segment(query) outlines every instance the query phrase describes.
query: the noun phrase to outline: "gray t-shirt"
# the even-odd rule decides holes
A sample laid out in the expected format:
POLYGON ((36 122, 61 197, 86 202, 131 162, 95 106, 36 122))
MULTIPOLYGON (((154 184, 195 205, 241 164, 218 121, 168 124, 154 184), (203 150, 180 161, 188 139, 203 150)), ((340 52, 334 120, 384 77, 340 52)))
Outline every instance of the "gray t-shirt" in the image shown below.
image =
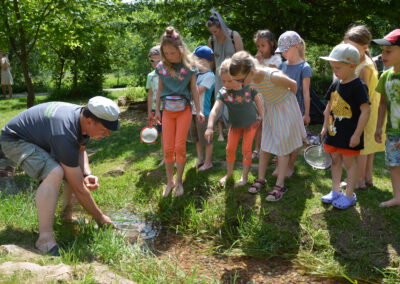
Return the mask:
POLYGON ((82 106, 60 102, 49 102, 32 107, 20 113, 9 121, 2 130, 1 140, 6 141, 12 141, 23 140, 36 145, 48 152, 55 160, 64 164, 70 167, 79 167, 79 153, 80 147, 87 144, 89 137, 81 134, 80 117, 82 106))

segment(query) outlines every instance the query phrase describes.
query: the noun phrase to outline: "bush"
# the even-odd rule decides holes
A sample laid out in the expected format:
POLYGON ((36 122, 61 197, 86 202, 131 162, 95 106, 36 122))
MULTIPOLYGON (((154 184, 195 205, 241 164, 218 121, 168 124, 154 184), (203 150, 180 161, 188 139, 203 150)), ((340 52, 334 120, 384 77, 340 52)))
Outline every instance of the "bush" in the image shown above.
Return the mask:
POLYGON ((92 84, 87 83, 89 84, 79 84, 77 88, 73 88, 63 87, 59 89, 53 89, 49 91, 49 100, 67 100, 73 98, 88 98, 100 95, 104 96, 105 92, 101 90, 98 90, 98 88, 93 88, 92 84))
POLYGON ((143 101, 147 99, 147 95, 146 90, 144 87, 129 87, 126 94, 126 98, 130 100, 135 102, 138 101, 143 101))
POLYGON ((321 101, 325 101, 325 95, 329 87, 332 82, 332 75, 317 74, 313 74, 312 78, 311 79, 311 86, 319 97, 323 100, 321 101))

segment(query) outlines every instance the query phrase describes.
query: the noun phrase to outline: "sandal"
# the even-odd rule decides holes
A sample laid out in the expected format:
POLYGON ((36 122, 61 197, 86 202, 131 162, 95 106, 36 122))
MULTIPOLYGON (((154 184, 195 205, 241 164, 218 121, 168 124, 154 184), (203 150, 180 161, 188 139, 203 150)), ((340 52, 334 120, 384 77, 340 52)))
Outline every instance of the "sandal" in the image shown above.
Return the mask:
POLYGON ((273 191, 269 192, 268 193, 267 198, 266 196, 266 201, 277 201, 279 200, 284 196, 282 195, 288 191, 288 188, 285 186, 280 187, 282 186, 275 185, 273 188, 273 191))
POLYGON ((259 152, 256 150, 255 149, 252 153, 252 159, 256 159, 259 158, 259 152))
POLYGON ((332 202, 332 204, 335 208, 342 209, 347 209, 355 204, 357 200, 356 195, 357 194, 353 193, 353 198, 349 198, 345 195, 344 194, 332 202))
POLYGON ((248 189, 248 192, 251 194, 255 194, 259 193, 261 189, 265 186, 266 182, 266 180, 264 179, 256 179, 253 184, 252 183, 248 189))
POLYGON ((366 179, 365 184, 367 187, 373 187, 374 185, 373 180, 371 179, 366 179))

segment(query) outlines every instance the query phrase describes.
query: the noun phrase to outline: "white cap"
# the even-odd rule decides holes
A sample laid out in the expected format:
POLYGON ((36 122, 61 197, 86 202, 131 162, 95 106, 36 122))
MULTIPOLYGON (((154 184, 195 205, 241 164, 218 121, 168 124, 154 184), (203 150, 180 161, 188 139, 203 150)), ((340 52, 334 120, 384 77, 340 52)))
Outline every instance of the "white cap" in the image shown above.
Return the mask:
POLYGON ((97 96, 90 99, 87 106, 90 112, 98 118, 105 127, 111 130, 117 130, 119 127, 119 122, 118 120, 120 112, 119 108, 116 103, 109 99, 101 96, 97 96))
POLYGON ((329 55, 330 56, 320 57, 320 58, 324 60, 331 61, 349 63, 358 65, 360 61, 360 55, 357 49, 353 45, 349 44, 340 44, 336 46, 335 46, 329 55))

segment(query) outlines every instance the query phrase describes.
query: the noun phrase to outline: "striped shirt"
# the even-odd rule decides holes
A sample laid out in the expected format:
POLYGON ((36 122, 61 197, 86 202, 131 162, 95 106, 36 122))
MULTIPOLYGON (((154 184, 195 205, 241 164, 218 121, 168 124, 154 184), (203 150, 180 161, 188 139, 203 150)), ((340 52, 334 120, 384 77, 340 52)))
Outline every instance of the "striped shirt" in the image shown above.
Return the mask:
POLYGON ((281 102, 285 100, 290 94, 290 90, 288 88, 276 85, 271 82, 271 77, 274 72, 281 72, 277 69, 268 67, 263 67, 265 68, 262 68, 265 74, 265 76, 262 82, 258 84, 252 82, 252 86, 262 95, 264 102, 272 104, 276 104, 281 102))

